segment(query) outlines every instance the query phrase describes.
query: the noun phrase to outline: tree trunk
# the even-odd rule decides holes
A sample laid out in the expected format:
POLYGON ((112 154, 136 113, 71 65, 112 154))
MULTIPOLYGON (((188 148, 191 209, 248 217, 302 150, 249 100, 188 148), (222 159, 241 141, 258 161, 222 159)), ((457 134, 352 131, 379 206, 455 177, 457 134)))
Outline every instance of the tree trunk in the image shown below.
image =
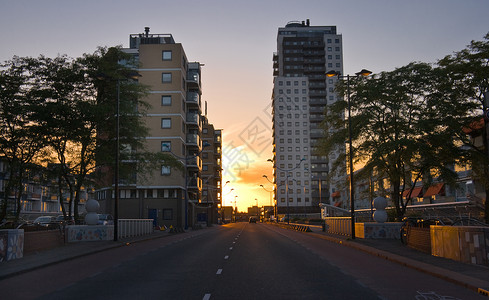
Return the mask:
POLYGON ((62 183, 62 176, 63 175, 59 174, 58 179, 58 189, 60 206, 64 217, 66 217, 66 209, 63 202, 64 198, 63 200, 62 183))

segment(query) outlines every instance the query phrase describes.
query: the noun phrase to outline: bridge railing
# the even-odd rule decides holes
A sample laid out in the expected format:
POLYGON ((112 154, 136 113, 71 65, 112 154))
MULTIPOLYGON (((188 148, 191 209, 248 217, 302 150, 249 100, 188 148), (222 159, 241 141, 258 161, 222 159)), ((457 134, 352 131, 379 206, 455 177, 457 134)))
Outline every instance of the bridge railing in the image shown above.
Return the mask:
POLYGON ((351 217, 327 217, 325 218, 326 228, 327 232, 329 233, 348 236, 351 236, 351 217))
POLYGON ((153 233, 153 219, 118 219, 118 238, 124 238, 140 236, 149 235, 153 233))

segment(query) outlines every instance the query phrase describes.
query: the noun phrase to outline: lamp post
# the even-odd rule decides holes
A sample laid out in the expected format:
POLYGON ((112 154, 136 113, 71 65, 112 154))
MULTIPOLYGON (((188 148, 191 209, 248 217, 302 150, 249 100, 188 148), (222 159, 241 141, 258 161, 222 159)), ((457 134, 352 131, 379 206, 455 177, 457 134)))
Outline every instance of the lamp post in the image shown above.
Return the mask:
POLYGON ((114 207, 114 241, 118 241, 118 226, 119 194, 119 174, 120 152, 120 137, 119 139, 120 131, 120 81, 118 78, 116 89, 117 94, 116 113, 116 146, 114 176, 114 188, 115 192, 114 207))
MULTIPOLYGON (((277 209, 278 203, 278 199, 277 197, 276 201, 273 206, 274 210, 274 214, 275 222, 277 222, 278 214, 278 207, 277 209)), ((267 176, 268 175, 263 175, 262 177, 266 178, 268 182, 269 182, 275 185, 273 181, 270 180, 267 176)), ((270 200, 272 204, 272 193, 276 191, 272 189, 272 191, 270 191, 270 200)), ((263 186, 262 184, 261 186, 266 190, 263 186)))
MULTIPOLYGON (((330 71, 326 73, 326 77, 337 77, 342 79, 346 78, 347 84, 347 97, 348 119, 348 133, 349 155, 349 161, 350 183, 349 187, 350 189, 350 196, 351 218, 351 238, 355 240, 355 218, 354 195, 354 176, 353 157, 352 134, 351 106, 350 97, 350 75, 343 76, 341 73, 334 71, 330 71)), ((372 72, 363 68, 360 72, 355 73, 355 77, 362 76, 369 76, 372 72)))
POLYGON ((235 199, 234 204, 235 204, 234 209, 234 220, 236 223, 237 219, 237 199, 238 195, 235 195, 235 199))
POLYGON ((270 196, 270 206, 272 206, 272 196, 273 190, 271 191, 268 190, 262 185, 259 186, 262 187, 265 191, 269 192, 270 196))
MULTIPOLYGON (((119 175, 120 153, 120 83, 121 79, 116 77, 111 76, 104 74, 99 74, 96 76, 98 80, 107 80, 116 82, 116 115, 115 113, 116 120, 115 139, 116 143, 115 147, 114 178, 114 220, 114 235, 113 240, 118 242, 118 224, 119 216, 118 218, 119 206, 119 175)), ((123 70, 122 75, 120 75, 121 78, 137 80, 142 76, 137 72, 133 70, 123 70)))
MULTIPOLYGON (((306 160, 307 159, 303 158, 297 164, 294 168, 290 169, 282 169, 276 166, 273 160, 271 159, 266 160, 273 163, 274 163, 274 167, 277 169, 286 173, 286 194, 287 212, 287 222, 289 225, 290 221, 290 212, 289 207, 288 190, 289 172, 291 172, 299 168, 302 163, 302 162, 306 160)), ((263 176, 267 178, 268 179, 266 176, 266 175, 263 176)))
POLYGON ((257 210, 256 209, 257 215, 258 220, 260 220, 260 216, 258 206, 258 200, 259 199, 255 198, 257 210))
MULTIPOLYGON (((270 196, 270 206, 274 207, 273 208, 273 214, 276 222, 277 215, 276 214, 276 205, 274 205, 272 199, 272 195, 275 191, 274 192, 273 187, 271 191, 270 191, 266 189, 263 185, 259 185, 266 191, 269 192, 270 196)), ((268 181, 273 184, 273 182, 271 182, 267 176, 268 175, 264 175, 262 176, 268 180, 266 181, 268 181)))

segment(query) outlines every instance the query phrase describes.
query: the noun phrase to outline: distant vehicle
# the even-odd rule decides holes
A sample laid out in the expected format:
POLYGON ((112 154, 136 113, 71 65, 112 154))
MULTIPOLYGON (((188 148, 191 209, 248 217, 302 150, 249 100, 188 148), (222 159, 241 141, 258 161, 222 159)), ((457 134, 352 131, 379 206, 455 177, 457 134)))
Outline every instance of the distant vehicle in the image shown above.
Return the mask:
POLYGON ((257 221, 258 220, 254 217, 250 217, 249 219, 249 223, 256 223, 257 221))
POLYGON ((57 217, 51 216, 40 216, 33 221, 33 225, 44 227, 52 227, 56 225, 57 225, 56 218, 57 217))
POLYGON ((114 223, 114 221, 112 215, 108 214, 98 214, 99 219, 97 224, 100 225, 113 225, 114 223))
POLYGON ((66 217, 62 215, 58 215, 56 218, 56 222, 60 224, 69 225, 74 225, 75 223, 74 217, 72 215, 71 217, 67 216, 66 217))

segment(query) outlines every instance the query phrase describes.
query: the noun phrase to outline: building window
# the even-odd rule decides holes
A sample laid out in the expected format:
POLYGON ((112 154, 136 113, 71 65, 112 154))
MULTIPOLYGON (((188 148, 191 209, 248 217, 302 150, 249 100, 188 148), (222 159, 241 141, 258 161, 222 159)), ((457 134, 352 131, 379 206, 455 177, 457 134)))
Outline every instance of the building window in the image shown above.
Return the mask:
POLYGON ((170 175, 171 173, 171 168, 168 166, 163 166, 165 165, 161 166, 161 175, 170 175))
POLYGON ((172 102, 172 98, 171 95, 163 95, 161 99, 161 105, 164 106, 171 106, 172 102))
POLYGON ((161 144, 161 151, 164 152, 170 152, 171 150, 171 141, 162 141, 161 144))
POLYGON ((172 60, 172 51, 170 50, 163 50, 162 53, 162 60, 168 61, 172 60))
POLYGON ((169 118, 162 118, 161 121, 161 128, 166 129, 171 128, 171 119, 169 118))
POLYGON ((203 171, 208 171, 208 166, 206 165, 205 164, 202 168, 203 171))
POLYGON ((171 209, 164 209, 163 208, 162 213, 163 220, 172 220, 173 218, 173 210, 171 209))
POLYGON ((170 73, 162 73, 162 83, 172 83, 172 74, 170 73))

